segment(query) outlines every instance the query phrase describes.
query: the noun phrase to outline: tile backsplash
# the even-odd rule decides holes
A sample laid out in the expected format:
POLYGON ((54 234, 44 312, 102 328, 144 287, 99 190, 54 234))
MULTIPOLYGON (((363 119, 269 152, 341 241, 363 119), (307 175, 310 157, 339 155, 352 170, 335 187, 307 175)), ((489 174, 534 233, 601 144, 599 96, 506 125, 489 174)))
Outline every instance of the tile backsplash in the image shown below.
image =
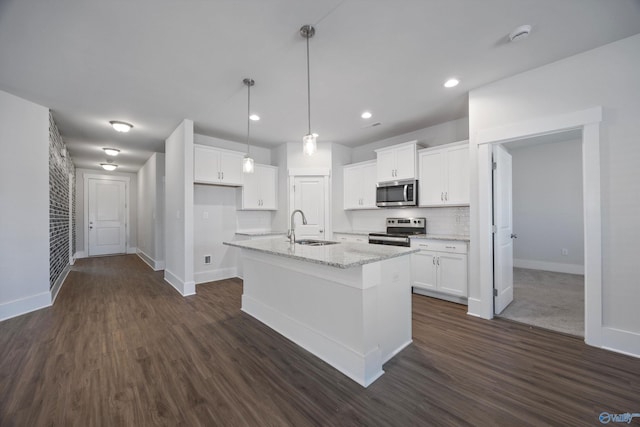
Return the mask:
POLYGON ((350 218, 352 230, 359 230, 384 231, 386 227, 385 220, 389 217, 425 217, 427 220, 427 232, 431 234, 442 235, 451 234, 468 236, 470 232, 469 229, 469 206, 462 207, 413 208, 388 208, 372 210, 350 211, 348 214, 350 218))

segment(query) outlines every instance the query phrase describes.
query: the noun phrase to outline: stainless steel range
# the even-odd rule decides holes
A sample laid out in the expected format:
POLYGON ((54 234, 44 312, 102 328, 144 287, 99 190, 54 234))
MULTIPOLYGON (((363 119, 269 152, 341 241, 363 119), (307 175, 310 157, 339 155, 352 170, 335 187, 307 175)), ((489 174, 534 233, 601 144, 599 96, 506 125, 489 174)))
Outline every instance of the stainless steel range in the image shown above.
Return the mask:
POLYGON ((422 234, 426 234, 426 218, 387 218, 386 222, 387 226, 386 233, 369 233, 369 244, 379 244, 409 247, 410 245, 410 236, 422 234))

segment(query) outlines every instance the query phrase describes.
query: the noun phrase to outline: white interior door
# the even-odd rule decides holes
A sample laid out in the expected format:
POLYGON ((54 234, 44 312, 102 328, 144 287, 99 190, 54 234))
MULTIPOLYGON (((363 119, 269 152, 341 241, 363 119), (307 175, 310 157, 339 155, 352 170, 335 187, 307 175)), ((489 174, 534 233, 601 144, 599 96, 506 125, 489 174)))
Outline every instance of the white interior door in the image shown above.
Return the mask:
POLYGON ((89 256, 117 254, 126 252, 126 183, 122 181, 95 179, 89 179, 88 206, 88 226, 89 256))
POLYGON ((307 225, 302 225, 302 220, 300 215, 296 213, 295 220, 295 231, 297 240, 309 238, 314 239, 324 239, 325 233, 325 181, 323 176, 296 176, 294 179, 294 201, 292 209, 299 209, 303 211, 307 220, 307 225))
POLYGON ((496 314, 500 313, 513 301, 513 239, 512 204, 512 157, 502 145, 495 145, 493 149, 493 159, 495 166, 493 173, 493 213, 495 230, 494 237, 494 309, 496 314))

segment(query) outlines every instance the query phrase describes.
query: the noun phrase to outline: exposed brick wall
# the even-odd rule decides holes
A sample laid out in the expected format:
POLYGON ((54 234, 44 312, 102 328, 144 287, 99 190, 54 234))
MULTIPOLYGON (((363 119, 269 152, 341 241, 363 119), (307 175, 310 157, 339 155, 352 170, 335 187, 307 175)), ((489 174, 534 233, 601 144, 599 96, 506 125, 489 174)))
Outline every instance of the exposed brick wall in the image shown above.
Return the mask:
POLYGON ((73 221, 72 230, 74 235, 73 242, 73 250, 75 254, 75 167, 69 154, 62 158, 61 152, 66 147, 50 112, 49 117, 49 168, 50 210, 49 214, 50 220, 50 287, 51 289, 69 263, 69 197, 70 191, 73 199, 71 217, 73 221), (74 177, 70 189, 69 178, 71 173, 74 177))

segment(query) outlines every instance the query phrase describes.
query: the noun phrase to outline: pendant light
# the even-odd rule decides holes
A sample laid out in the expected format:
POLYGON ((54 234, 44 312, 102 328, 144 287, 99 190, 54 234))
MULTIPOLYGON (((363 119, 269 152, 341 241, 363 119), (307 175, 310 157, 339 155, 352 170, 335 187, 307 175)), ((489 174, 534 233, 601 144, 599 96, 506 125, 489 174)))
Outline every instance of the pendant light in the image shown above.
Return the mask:
POLYGON ((317 134, 311 133, 311 122, 310 99, 310 76, 309 53, 309 39, 315 35, 315 28, 310 25, 305 25, 300 28, 300 35, 306 39, 307 78, 308 111, 308 133, 303 138, 303 151, 305 155, 313 155, 317 150, 317 141, 316 143, 317 134))
POLYGON ((250 138, 250 124, 251 120, 250 99, 250 91, 251 87, 255 84, 254 80, 249 78, 244 78, 243 83, 248 87, 248 96, 247 121, 247 153, 243 160, 243 173, 254 173, 254 160, 250 156, 250 144, 249 146, 250 138))

